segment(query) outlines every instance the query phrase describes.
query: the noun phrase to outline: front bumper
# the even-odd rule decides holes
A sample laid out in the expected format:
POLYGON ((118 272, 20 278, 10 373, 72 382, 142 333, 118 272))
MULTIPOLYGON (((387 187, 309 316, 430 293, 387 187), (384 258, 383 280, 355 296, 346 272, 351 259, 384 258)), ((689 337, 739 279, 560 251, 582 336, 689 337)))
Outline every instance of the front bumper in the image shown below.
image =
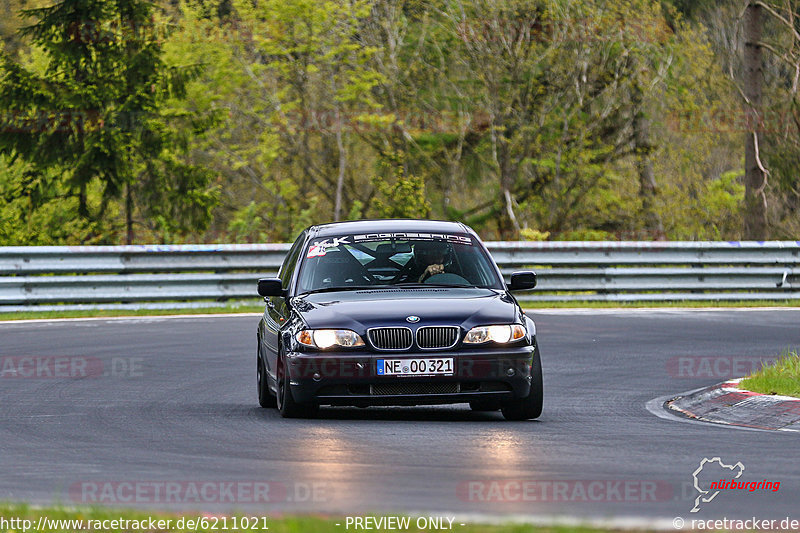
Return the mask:
POLYGON ((286 356, 291 392, 297 402, 325 405, 409 405, 463 403, 473 401, 505 401, 529 396, 531 384, 530 371, 535 348, 529 344, 523 346, 461 351, 382 353, 358 351, 313 353, 289 352, 286 356), (377 375, 377 359, 436 358, 454 358, 454 373, 448 376, 422 376, 390 377, 377 375))

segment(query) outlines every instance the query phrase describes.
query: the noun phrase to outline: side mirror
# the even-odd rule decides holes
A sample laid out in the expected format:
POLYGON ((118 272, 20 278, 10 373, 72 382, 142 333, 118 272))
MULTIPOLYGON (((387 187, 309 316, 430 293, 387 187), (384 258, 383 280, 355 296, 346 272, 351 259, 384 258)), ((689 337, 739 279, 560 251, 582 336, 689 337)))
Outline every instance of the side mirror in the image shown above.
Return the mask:
POLYGON ((285 294, 282 285, 282 281, 278 278, 263 278, 258 280, 258 294, 264 297, 273 296, 285 296, 285 294))
POLYGON ((512 273, 510 282, 508 285, 508 289, 513 291, 520 290, 527 290, 535 288, 537 284, 537 277, 535 273, 531 271, 521 271, 512 273))

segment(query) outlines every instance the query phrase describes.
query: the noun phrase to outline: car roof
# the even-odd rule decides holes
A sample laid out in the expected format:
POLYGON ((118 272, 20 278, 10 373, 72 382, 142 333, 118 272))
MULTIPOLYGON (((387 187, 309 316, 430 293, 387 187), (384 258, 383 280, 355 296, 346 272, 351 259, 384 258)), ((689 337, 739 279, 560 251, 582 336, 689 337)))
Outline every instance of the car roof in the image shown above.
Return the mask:
POLYGON ((338 222, 309 227, 309 236, 322 237, 356 233, 423 232, 431 232, 469 234, 475 235, 470 228, 460 222, 411 219, 380 219, 376 220, 366 220, 338 222))

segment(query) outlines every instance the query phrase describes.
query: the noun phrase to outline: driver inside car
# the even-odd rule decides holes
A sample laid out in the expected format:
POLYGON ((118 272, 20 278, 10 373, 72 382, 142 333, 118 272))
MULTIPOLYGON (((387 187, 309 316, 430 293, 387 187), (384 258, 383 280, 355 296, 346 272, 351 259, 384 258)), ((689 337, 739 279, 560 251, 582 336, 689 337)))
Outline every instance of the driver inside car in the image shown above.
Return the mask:
POLYGON ((449 243, 434 241, 417 242, 414 246, 411 269, 405 277, 406 281, 421 283, 432 276, 446 272, 446 268, 451 262, 451 251, 449 243))

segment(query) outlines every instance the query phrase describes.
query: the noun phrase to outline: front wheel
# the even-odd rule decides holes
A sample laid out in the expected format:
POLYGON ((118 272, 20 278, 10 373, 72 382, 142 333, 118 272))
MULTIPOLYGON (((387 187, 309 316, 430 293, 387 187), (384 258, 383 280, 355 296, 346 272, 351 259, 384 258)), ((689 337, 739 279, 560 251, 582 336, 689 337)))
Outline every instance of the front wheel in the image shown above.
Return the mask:
POLYGON ((277 382, 278 386, 277 401, 277 407, 282 417, 287 418, 310 418, 314 416, 318 410, 318 406, 311 404, 299 403, 295 401, 290 388, 290 382, 288 373, 285 368, 285 362, 279 359, 278 368, 278 377, 277 382))
POLYGON ((531 370, 531 387, 528 397, 510 401, 502 407, 502 414, 506 420, 518 421, 538 418, 541 415, 543 402, 543 386, 541 363, 538 348, 537 346, 534 353, 533 364, 531 370))
POLYGON ((277 405, 277 399, 271 392, 269 389, 268 380, 264 365, 260 357, 257 357, 257 379, 258 397, 259 405, 263 408, 275 408, 277 405))

